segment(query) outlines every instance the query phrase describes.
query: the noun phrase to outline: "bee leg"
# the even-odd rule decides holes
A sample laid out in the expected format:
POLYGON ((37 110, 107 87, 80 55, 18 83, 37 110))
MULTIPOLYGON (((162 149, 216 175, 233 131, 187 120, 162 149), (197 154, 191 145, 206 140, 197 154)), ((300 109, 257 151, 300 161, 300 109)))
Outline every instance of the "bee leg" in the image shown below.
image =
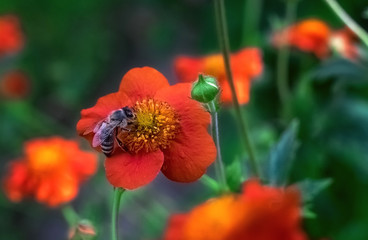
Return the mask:
POLYGON ((115 138, 120 148, 125 152, 127 152, 128 149, 126 147, 118 138, 117 136, 118 134, 117 128, 115 131, 115 138))

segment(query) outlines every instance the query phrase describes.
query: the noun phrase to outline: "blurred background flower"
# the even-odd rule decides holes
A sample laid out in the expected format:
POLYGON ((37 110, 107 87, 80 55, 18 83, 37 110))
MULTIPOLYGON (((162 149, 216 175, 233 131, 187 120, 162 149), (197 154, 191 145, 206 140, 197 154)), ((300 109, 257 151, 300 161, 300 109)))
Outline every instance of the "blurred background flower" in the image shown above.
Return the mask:
MULTIPOLYGON (((223 58, 221 54, 216 54, 203 57, 194 57, 180 56, 175 59, 174 64, 175 71, 178 77, 180 82, 192 82, 196 80, 199 73, 210 75, 216 78, 219 82, 222 90, 221 99, 224 103, 231 103, 232 100, 230 87, 227 80, 223 58)), ((245 48, 247 49, 242 49, 231 55, 231 67, 234 77, 234 83, 236 88, 238 100, 240 104, 244 104, 249 101, 249 97, 251 85, 251 81, 261 75, 263 69, 262 54, 260 50, 256 48, 245 48)))
POLYGON ((165 235, 165 240, 186 240, 195 239, 200 240, 211 239, 215 240, 232 239, 275 240, 302 240, 307 239, 301 227, 301 209, 300 194, 297 189, 289 188, 285 190, 280 188, 276 188, 261 186, 255 179, 245 183, 242 195, 229 194, 215 199, 211 199, 204 203, 196 207, 186 214, 179 214, 171 216, 165 235))
POLYGON ((56 207, 69 202, 76 197, 81 182, 92 176, 96 172, 97 166, 97 156, 93 153, 80 150, 77 142, 70 140, 66 140, 60 137, 53 137, 41 139, 32 139, 24 144, 24 156, 17 160, 10 162, 9 168, 3 180, 3 187, 7 196, 11 201, 18 202, 25 198, 33 198, 37 201, 52 207, 56 207))
POLYGON ((23 47, 24 43, 23 34, 21 30, 20 23, 17 16, 13 15, 0 15, 0 57, 5 55, 14 53, 18 51, 23 47))
POLYGON ((29 94, 30 88, 30 81, 28 77, 23 73, 20 71, 14 71, 10 72, 5 74, 6 75, 1 76, 0 83, 0 96, 1 98, 10 99, 21 99, 25 97, 29 94))

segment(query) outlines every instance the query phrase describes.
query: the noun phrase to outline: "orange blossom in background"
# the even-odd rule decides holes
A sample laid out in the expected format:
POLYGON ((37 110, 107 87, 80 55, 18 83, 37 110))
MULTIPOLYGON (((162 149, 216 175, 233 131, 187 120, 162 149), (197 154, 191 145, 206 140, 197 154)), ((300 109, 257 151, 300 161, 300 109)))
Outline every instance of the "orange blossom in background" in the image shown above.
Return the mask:
POLYGON ((0 77, 0 97, 8 98, 13 99, 19 99, 24 97, 28 94, 30 87, 30 83, 29 79, 25 74, 20 71, 12 71, 0 77))
POLYGON ((0 57, 4 55, 14 53, 18 51, 23 47, 24 43, 23 36, 18 18, 16 16, 10 15, 2 15, 4 16, 0 16, 0 57))
POLYGON ((7 197, 12 201, 17 202, 30 196, 39 202, 47 205, 53 207, 66 203, 74 199, 78 192, 80 183, 85 180, 96 172, 97 164, 97 156, 93 153, 80 150, 77 141, 69 140, 54 136, 56 137, 34 139, 30 140, 24 144, 24 156, 21 158, 10 163, 9 169, 3 181, 3 187, 7 197))
MULTIPOLYGON (((213 76, 218 80, 222 91, 221 96, 221 100, 226 103, 232 102, 231 90, 227 80, 223 57, 221 54, 215 54, 202 57, 196 57, 180 56, 175 59, 174 66, 176 74, 180 82, 194 82, 200 73, 213 76)), ((235 53, 231 54, 231 68, 233 75, 234 83, 238 99, 240 104, 246 104, 249 100, 251 81, 255 78, 260 76, 263 70, 262 55, 260 50, 256 48, 245 48, 235 53)))
POLYGON ((164 239, 167 240, 235 240, 239 239, 260 240, 306 240, 307 238, 301 228, 301 219, 300 196, 299 192, 295 189, 291 188, 287 189, 263 186, 255 180, 250 180, 244 184, 243 194, 231 194, 210 200, 196 207, 186 214, 178 214, 174 215, 170 218, 164 239))
POLYGON ((272 37, 272 44, 277 47, 280 47, 286 45, 292 46, 306 52, 311 52, 321 59, 329 57, 331 54, 331 48, 335 50, 344 57, 350 59, 355 60, 358 55, 358 48, 355 46, 356 38, 352 32, 347 29, 339 30, 335 31, 328 26, 328 24, 321 20, 312 18, 313 19, 307 19, 296 23, 280 31, 274 33, 272 37))

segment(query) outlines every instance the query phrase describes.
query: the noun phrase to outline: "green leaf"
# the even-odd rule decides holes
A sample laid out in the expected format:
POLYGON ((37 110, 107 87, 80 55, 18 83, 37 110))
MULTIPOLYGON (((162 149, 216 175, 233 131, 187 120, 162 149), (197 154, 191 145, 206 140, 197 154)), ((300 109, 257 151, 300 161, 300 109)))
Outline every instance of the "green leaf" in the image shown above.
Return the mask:
POLYGON ((309 202, 313 200, 319 193, 331 185, 333 181, 332 181, 331 177, 326 179, 319 179, 317 180, 307 179, 301 182, 297 183, 297 185, 300 190, 302 194, 303 203, 304 202, 309 202))
POLYGON ((308 205, 304 205, 302 209, 302 216, 305 218, 313 219, 317 217, 317 214, 312 211, 311 209, 312 205, 310 204, 306 204, 308 205))
POLYGON ((244 163, 239 159, 241 158, 235 158, 235 159, 231 164, 226 167, 226 173, 227 183, 231 191, 235 191, 235 192, 239 190, 242 184, 246 178, 246 172, 245 174, 244 163))
POLYGON ((271 150, 269 156, 265 162, 265 180, 269 182, 272 185, 278 186, 282 186, 286 184, 289 174, 294 158, 295 152, 299 144, 296 139, 296 136, 298 131, 299 125, 298 121, 294 120, 290 125, 288 129, 284 132, 279 141, 271 150))
POLYGON ((205 174, 200 178, 201 183, 202 183, 207 187, 216 193, 217 193, 221 192, 221 188, 217 181, 212 178, 209 176, 205 174))
POLYGON ((317 81, 324 81, 330 78, 335 78, 338 80, 350 85, 353 84, 367 84, 368 68, 361 64, 358 64, 343 58, 335 58, 322 63, 320 67, 314 72, 315 78, 313 78, 317 81))

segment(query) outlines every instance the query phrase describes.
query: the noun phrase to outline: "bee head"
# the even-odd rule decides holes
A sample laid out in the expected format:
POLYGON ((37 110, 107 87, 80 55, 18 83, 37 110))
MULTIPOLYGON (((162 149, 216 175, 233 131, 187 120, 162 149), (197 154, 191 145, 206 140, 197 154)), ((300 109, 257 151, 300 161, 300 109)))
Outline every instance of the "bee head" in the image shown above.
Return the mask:
POLYGON ((127 107, 125 107, 121 110, 123 110, 125 114, 128 118, 134 118, 135 115, 134 114, 131 108, 127 107))

